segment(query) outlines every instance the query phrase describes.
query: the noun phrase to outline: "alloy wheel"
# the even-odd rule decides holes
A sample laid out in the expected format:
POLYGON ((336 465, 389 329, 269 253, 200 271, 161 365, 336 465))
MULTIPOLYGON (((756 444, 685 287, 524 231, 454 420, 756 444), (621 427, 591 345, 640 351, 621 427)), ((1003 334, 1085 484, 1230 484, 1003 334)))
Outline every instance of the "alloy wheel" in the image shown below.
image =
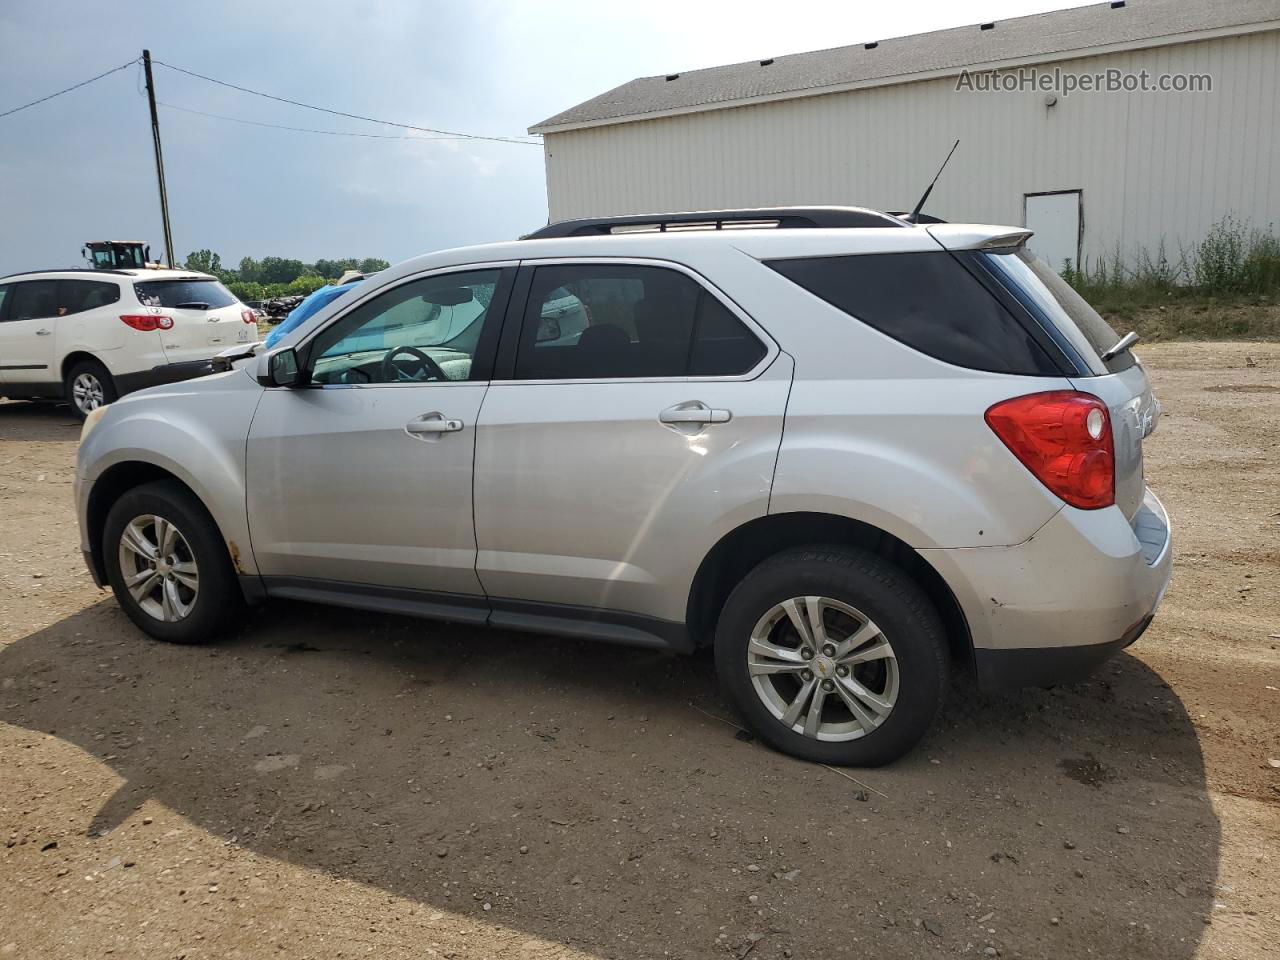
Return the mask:
POLYGON ((87 372, 82 372, 75 377, 72 384, 72 398, 77 409, 86 414, 103 405, 104 401, 104 389, 102 383, 94 374, 87 372))
POLYGON ((194 554, 182 532, 170 521, 157 515, 150 514, 136 517, 125 526, 121 534, 118 550, 119 564, 125 587, 142 610, 155 619, 167 622, 176 622, 188 616, 194 607, 199 591, 199 570, 194 554))
POLYGON ((900 677, 896 655, 889 640, 869 617, 850 605, 828 597, 808 596, 788 599, 771 607, 758 621, 748 643, 748 669, 753 688, 769 712, 787 728, 806 737, 823 741, 850 741, 875 731, 890 715, 898 697, 900 677))

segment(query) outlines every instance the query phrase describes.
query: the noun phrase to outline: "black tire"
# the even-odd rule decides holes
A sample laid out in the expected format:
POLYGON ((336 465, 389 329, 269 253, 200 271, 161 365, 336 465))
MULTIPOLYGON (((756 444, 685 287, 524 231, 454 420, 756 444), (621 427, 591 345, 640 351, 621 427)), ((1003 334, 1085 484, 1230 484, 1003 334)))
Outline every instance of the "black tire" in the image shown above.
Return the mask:
POLYGON ((94 407, 108 404, 118 399, 119 394, 113 379, 105 367, 97 360, 84 360, 75 364, 68 370, 64 383, 64 398, 75 416, 83 420, 94 407), (96 385, 101 395, 99 399, 95 393, 92 400, 76 396, 77 385, 82 379, 86 386, 91 383, 96 385))
MULTIPOLYGON (((109 511, 103 529, 103 552, 108 580, 121 607, 139 628, 156 639, 179 644, 200 644, 212 641, 233 626, 245 604, 227 549, 213 520, 199 500, 177 481, 158 481, 134 488, 120 497, 109 511), (192 598, 189 590, 182 590, 182 601, 193 600, 189 611, 179 619, 166 621, 149 612, 125 585, 125 573, 121 565, 121 539, 127 526, 138 517, 157 516, 176 527, 185 543, 175 546, 175 555, 181 559, 194 561, 197 573, 198 588, 192 598)), ((144 598, 149 604, 159 604, 159 598, 144 598)), ((164 588, 162 583, 158 588, 161 597, 164 588)))
MULTIPOLYGON (((765 742, 785 753, 810 761, 839 765, 878 766, 902 757, 919 742, 940 712, 947 689, 950 665, 943 624, 928 597, 909 576, 884 558, 860 549, 835 546, 817 546, 786 551, 765 561, 751 571, 731 593, 720 615, 715 640, 717 670, 723 690, 751 730, 765 742), (763 695, 757 691, 749 669, 748 650, 753 630, 771 610, 791 598, 825 597, 848 605, 874 622, 894 652, 897 675, 897 700, 880 723, 854 740, 818 740, 790 727, 766 705, 763 695)), ((835 700, 818 712, 820 717, 847 712, 851 728, 858 726, 837 688, 835 700)), ((779 645, 785 645, 784 632, 796 629, 780 618, 777 622, 779 645)), ((810 673, 779 682, 800 685, 810 673)), ((852 676, 873 667, 871 663, 854 666, 852 676)), ((834 614, 836 627, 846 615, 837 610, 834 614)), ((883 679, 890 667, 875 666, 883 679)), ((798 632, 789 635, 799 642, 798 632)))

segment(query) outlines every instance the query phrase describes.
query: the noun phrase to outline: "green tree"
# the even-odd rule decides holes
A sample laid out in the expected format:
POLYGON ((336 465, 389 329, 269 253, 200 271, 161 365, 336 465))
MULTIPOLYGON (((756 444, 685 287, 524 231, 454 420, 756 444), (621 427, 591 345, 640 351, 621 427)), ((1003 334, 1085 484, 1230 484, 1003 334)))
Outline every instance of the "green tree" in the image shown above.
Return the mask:
POLYGON ((287 284, 285 292, 289 295, 306 295, 321 287, 328 285, 328 281, 323 277, 317 274, 304 274, 287 284))
POLYGON ((357 269, 366 274, 376 272, 390 268, 390 263, 383 259, 370 257, 361 260, 357 269))
POLYGON ((260 269, 258 263, 251 257, 243 257, 239 263, 238 274, 239 279, 244 282, 261 283, 260 269))
POLYGON ((355 258, 346 258, 344 259, 321 259, 316 261, 313 268, 316 273, 328 279, 335 279, 348 269, 358 269, 359 261, 355 258))
POLYGON ((202 249, 188 254, 184 264, 185 269, 207 273, 217 276, 222 276, 223 270, 220 255, 208 249, 202 249))
POLYGON ((237 298, 243 302, 254 300, 260 300, 264 298, 264 288, 260 283, 249 281, 229 280, 227 284, 228 288, 237 298))
POLYGON ((307 266, 300 260, 270 256, 263 258, 258 266, 259 274, 255 279, 265 284, 283 283, 288 284, 306 272, 307 266))

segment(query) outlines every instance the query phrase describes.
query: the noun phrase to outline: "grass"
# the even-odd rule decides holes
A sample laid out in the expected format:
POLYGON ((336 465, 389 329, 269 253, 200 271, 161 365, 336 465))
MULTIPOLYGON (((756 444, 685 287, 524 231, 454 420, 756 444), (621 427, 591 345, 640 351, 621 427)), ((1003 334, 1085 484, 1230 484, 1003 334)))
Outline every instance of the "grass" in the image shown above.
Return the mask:
POLYGON ((1076 269, 1069 261, 1062 275, 1080 294, 1117 327, 1137 328, 1146 341, 1165 339, 1280 339, 1280 240, 1270 229, 1259 231, 1230 215, 1213 226, 1204 240, 1171 260, 1162 244, 1153 255, 1144 249, 1130 265, 1117 252, 1076 269))

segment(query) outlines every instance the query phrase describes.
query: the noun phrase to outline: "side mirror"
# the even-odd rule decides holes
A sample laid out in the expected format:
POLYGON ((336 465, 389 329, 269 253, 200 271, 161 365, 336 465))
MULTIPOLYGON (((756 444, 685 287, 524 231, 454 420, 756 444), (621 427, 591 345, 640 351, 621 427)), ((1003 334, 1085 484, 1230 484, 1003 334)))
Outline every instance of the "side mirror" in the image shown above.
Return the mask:
POLYGON ((291 347, 282 347, 265 354, 260 360, 256 379, 263 387, 293 387, 302 385, 302 378, 295 349, 291 347))
POLYGON ((538 328, 536 338, 536 342, 545 342, 559 339, 562 335, 559 321, 557 318, 541 317, 538 328))

